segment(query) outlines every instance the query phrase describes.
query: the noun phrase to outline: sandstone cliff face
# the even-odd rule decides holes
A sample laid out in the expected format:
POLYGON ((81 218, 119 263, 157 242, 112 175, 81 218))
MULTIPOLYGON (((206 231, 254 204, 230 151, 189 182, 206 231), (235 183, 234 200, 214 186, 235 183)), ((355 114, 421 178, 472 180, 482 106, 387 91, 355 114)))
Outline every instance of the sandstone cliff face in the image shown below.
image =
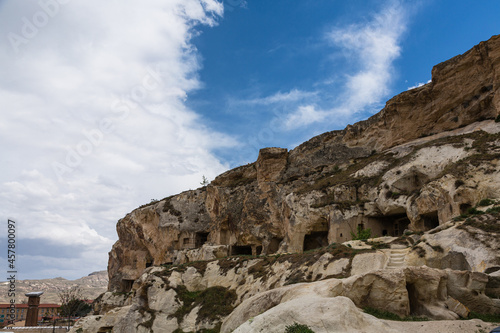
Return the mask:
MULTIPOLYGON (((290 151, 280 148, 261 149, 257 162, 225 172, 205 187, 163 199, 136 209, 117 223, 119 239, 110 253, 108 271, 110 279, 108 291, 95 301, 95 315, 79 321, 72 332, 271 332, 282 333, 287 325, 297 321, 310 326, 314 331, 345 332, 417 332, 440 331, 442 327, 433 323, 403 324, 379 320, 358 310, 369 307, 404 317, 410 315, 446 320, 468 317, 470 311, 500 315, 500 121, 500 58, 500 36, 496 36, 464 54, 434 67, 431 83, 393 97, 381 112, 365 121, 349 126, 344 130, 322 134, 290 151), (350 239, 360 230, 369 228, 374 238, 363 241, 350 239)), ((492 328, 481 321, 447 323, 450 331, 492 328)))
MULTIPOLYGON (((473 236, 480 232, 473 220, 455 222, 448 228, 431 233, 410 235, 421 239, 388 237, 378 240, 387 242, 387 248, 377 249, 381 246, 373 240, 363 245, 367 249, 357 250, 354 242, 348 246, 337 244, 301 254, 286 254, 261 257, 241 256, 169 266, 147 268, 128 293, 106 292, 97 302, 96 314, 79 321, 72 331, 95 332, 202 332, 206 330, 225 332, 283 332, 285 325, 296 321, 312 326, 317 333, 326 328, 329 332, 346 332, 360 330, 375 332, 391 329, 384 323, 355 309, 369 307, 403 316, 424 316, 432 319, 449 320, 466 317, 470 311, 500 314, 500 278, 493 274, 416 266, 410 266, 388 269, 392 251, 404 241, 415 243, 410 251, 418 251, 419 244, 431 241, 424 239, 433 236, 438 239, 454 228, 468 228, 470 246, 476 249, 482 240, 473 236), (338 306, 342 306, 343 317, 337 317, 338 306)), ((485 260, 496 260, 500 243, 497 239, 485 256, 485 260)), ((500 232, 493 232, 491 236, 499 238, 500 232)), ((493 216, 500 222, 500 212, 493 216)), ((410 331, 401 327, 399 331, 410 331)), ((433 258, 429 252, 426 258, 433 258)), ((474 324, 485 325, 480 321, 474 324)))
MULTIPOLYGON (((465 212, 484 198, 500 198, 500 123, 493 121, 500 113, 500 36, 495 36, 463 54, 436 66, 432 71, 432 82, 422 87, 405 92, 392 98, 380 112, 367 120, 350 126, 343 130, 322 134, 290 151, 279 148, 262 149, 256 162, 229 171, 219 176, 208 186, 167 198, 135 210, 119 221, 117 227, 119 239, 110 253, 108 270, 110 291, 128 292, 137 279, 148 266, 224 257, 228 255, 249 254, 253 255, 303 251, 325 246, 331 243, 348 241, 358 228, 370 228, 373 236, 401 236, 406 229, 417 232, 432 229, 465 212)), ((470 268, 480 271, 488 270, 487 266, 470 268)))

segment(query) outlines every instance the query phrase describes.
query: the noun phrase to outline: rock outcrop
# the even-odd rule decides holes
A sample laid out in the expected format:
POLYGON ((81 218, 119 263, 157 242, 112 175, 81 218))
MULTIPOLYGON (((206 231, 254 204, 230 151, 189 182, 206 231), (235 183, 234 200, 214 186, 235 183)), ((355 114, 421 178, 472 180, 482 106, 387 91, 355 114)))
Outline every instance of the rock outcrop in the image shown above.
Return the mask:
POLYGON ((500 36, 495 36, 465 53, 434 67, 431 83, 394 96, 378 114, 344 129, 321 134, 293 149, 263 148, 256 162, 230 170, 216 178, 207 186, 163 199, 140 207, 117 222, 118 239, 109 255, 109 290, 96 303, 96 314, 78 323, 84 332, 202 332, 208 330, 227 332, 283 332, 284 325, 276 319, 286 313, 320 331, 347 332, 373 326, 373 331, 402 330, 355 310, 367 307, 390 312, 398 316, 418 315, 441 320, 468 316, 470 311, 500 315, 500 241, 500 36), (310 316, 298 310, 304 306, 317 313, 341 306, 348 314, 310 316), (357 239, 363 232, 377 238, 362 242, 357 239), (343 320, 351 315, 356 324, 343 320))
MULTIPOLYGON (((327 248, 305 254, 291 254, 262 257, 236 257, 164 267, 149 267, 135 283, 130 293, 107 292, 97 302, 96 315, 85 318, 74 327, 73 332, 80 328, 85 332, 99 332, 107 330, 115 332, 199 332, 210 329, 222 332, 243 332, 266 328, 285 312, 290 313, 286 317, 297 312, 302 312, 288 321, 284 320, 276 327, 282 327, 295 321, 316 327, 328 316, 327 324, 331 332, 344 332, 370 325, 381 329, 387 325, 353 308, 369 308, 390 312, 399 317, 418 316, 442 320, 451 320, 467 316, 470 310, 482 313, 500 314, 500 295, 494 287, 499 284, 497 279, 485 273, 439 269, 422 266, 411 266, 394 269, 371 270, 360 274, 352 274, 362 271, 368 258, 387 258, 387 250, 358 250, 342 245, 334 245, 327 248), (343 304, 347 313, 340 317, 328 313, 312 315, 313 311, 327 311, 338 304, 343 304), (340 318, 360 319, 354 323, 340 318), (309 305, 304 311, 304 303, 309 305)), ((268 332, 284 332, 276 328, 268 332)))
POLYGON ((500 197, 500 176, 498 163, 500 135, 500 124, 494 121, 500 113, 500 36, 494 36, 489 41, 481 43, 469 51, 434 67, 431 83, 400 94, 391 99, 381 111, 367 120, 349 126, 343 130, 322 134, 289 151, 279 148, 262 149, 256 162, 229 171, 219 176, 206 187, 182 193, 136 209, 118 222, 117 228, 119 239, 110 253, 109 265, 110 291, 128 291, 145 268, 155 265, 221 257, 233 254, 267 254, 302 251, 349 240, 358 227, 371 229, 373 235, 401 236, 405 229, 422 231, 434 228, 465 212, 483 199, 500 197), (210 253, 191 253, 204 244, 216 246, 210 253))

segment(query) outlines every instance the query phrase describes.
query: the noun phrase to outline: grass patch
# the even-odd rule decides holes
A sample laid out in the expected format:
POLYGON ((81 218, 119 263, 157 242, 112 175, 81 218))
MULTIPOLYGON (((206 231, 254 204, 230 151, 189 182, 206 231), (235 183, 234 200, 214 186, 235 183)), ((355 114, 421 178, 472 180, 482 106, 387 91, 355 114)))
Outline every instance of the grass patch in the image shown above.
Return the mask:
POLYGON ((295 323, 292 325, 290 325, 286 326, 285 331, 284 333, 316 333, 306 325, 295 323))
POLYGON ((465 319, 479 319, 486 322, 500 323, 500 314, 482 314, 474 312, 470 312, 468 318, 465 319))
POLYGON ((486 213, 491 214, 493 214, 500 213, 500 206, 496 206, 498 207, 493 207, 486 210, 486 213))
POLYGON ((398 315, 394 313, 388 311, 384 311, 374 308, 370 307, 366 307, 362 310, 366 313, 376 317, 376 318, 388 320, 399 321, 426 321, 430 320, 426 317, 416 316, 411 316, 401 317, 398 315))
POLYGON ((439 245, 434 245, 436 246, 431 246, 432 249, 437 252, 443 253, 444 251, 444 249, 439 245))
POLYGON ((368 245, 371 245, 373 250, 374 248, 375 250, 379 249, 386 249, 390 248, 390 244, 385 243, 380 241, 372 242, 366 241, 367 246, 368 245))
POLYGON ((334 167, 331 173, 322 176, 318 171, 318 177, 310 184, 304 185, 295 192, 299 195, 305 194, 315 190, 323 190, 329 187, 341 185, 359 187, 364 184, 374 187, 380 185, 384 171, 381 170, 380 174, 372 177, 363 177, 355 178, 350 175, 362 169, 373 162, 384 161, 388 162, 388 165, 385 170, 392 168, 398 161, 393 154, 381 153, 377 153, 364 157, 360 157, 355 160, 356 163, 350 165, 344 169, 334 167))
MULTIPOLYGON (((467 226, 482 230, 488 233, 500 233, 500 221, 498 221, 499 213, 500 213, 500 209, 499 209, 495 212, 490 212, 488 213, 497 217, 496 219, 492 218, 487 219, 483 221, 479 221, 478 219, 473 218, 469 218, 461 225, 457 227, 461 229, 466 229, 467 226)), ((500 207, 496 207, 496 208, 500 208, 500 207)))
POLYGON ((237 298, 235 291, 222 287, 211 287, 201 291, 189 292, 185 286, 181 285, 174 289, 177 293, 178 299, 182 302, 182 306, 173 314, 173 317, 177 318, 179 322, 196 307, 200 306, 197 319, 198 322, 205 320, 212 321, 212 322, 218 320, 222 317, 229 315, 233 311, 234 307, 232 305, 237 298))
POLYGON ((489 206, 495 204, 495 201, 487 198, 486 199, 482 199, 478 204, 479 207, 489 206))
POLYGON ((477 209, 478 208, 472 207, 468 209, 467 212, 468 215, 479 215, 484 214, 484 212, 477 209))

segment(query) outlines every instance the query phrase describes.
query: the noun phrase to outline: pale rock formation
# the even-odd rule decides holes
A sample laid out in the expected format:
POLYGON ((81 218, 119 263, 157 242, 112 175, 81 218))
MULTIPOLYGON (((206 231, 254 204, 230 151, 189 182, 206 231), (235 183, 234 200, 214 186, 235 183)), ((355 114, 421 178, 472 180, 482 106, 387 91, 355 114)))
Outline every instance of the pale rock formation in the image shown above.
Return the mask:
MULTIPOLYGON (((450 222, 442 226, 439 232, 425 234, 406 256, 405 263, 412 266, 426 265, 432 267, 444 269, 449 268, 456 270, 467 270, 481 272, 493 271, 500 270, 500 258, 498 254, 500 249, 500 240, 498 237, 498 233, 494 233, 470 226, 463 222, 450 222)), ((487 223, 496 224, 500 224, 498 218, 487 214, 473 218, 471 221, 477 221, 482 224, 487 225, 487 223)))
POLYGON ((286 327, 292 323, 303 323, 317 333, 357 333, 361 332, 380 333, 405 332, 420 333, 437 332, 444 333, 467 332, 487 332, 494 328, 496 324, 483 322, 479 320, 461 321, 408 322, 380 320, 359 310, 350 299, 342 296, 331 298, 316 296, 305 296, 281 304, 255 317, 250 319, 233 331, 235 333, 255 333, 259 332, 274 333, 283 333, 286 327))
MULTIPOLYGON (((255 333, 259 332, 278 333, 285 332, 286 326, 290 325, 295 322, 306 323, 313 331, 318 333, 325 332, 380 332, 395 333, 399 332, 388 325, 372 316, 360 312, 349 298, 340 296, 331 298, 312 295, 306 295, 280 304, 267 311, 261 315, 247 321, 232 332, 237 333, 255 333)), ((224 329, 222 332, 231 332, 224 329)))
MULTIPOLYGON (((298 311, 305 311, 300 305, 309 298, 321 297, 326 298, 334 298, 338 296, 348 297, 358 308, 371 307, 398 314, 402 316, 417 315, 443 320, 450 320, 457 319, 463 312, 463 308, 457 305, 462 303, 456 300, 457 313, 447 307, 449 303, 449 287, 453 288, 451 297, 456 297, 469 305, 482 303, 483 298, 480 294, 484 292, 485 284, 475 283, 464 288, 454 285, 456 279, 449 281, 449 275, 455 273, 460 276, 461 272, 432 269, 425 267, 410 267, 397 270, 382 270, 360 275, 356 275, 344 280, 331 279, 323 281, 289 286, 273 289, 256 295, 242 302, 228 317, 222 325, 221 332, 228 333, 239 327, 250 327, 251 323, 243 324, 262 313, 266 313, 278 305, 285 304, 293 300, 298 300, 292 304, 296 307, 298 311), (465 291, 465 295, 459 295, 461 291, 465 291)), ((484 279, 486 275, 479 273, 478 279, 484 279)), ((306 320, 301 323, 311 323, 306 320)), ((328 315, 334 315, 331 311, 328 315)), ((290 310, 290 305, 286 309, 290 310)))
POLYGON ((353 258, 352 262, 351 275, 358 275, 385 268, 389 259, 386 253, 388 251, 379 251, 374 253, 359 254, 353 258))
POLYGON ((494 209, 500 205, 500 122, 494 121, 500 114, 500 36, 495 36, 465 53, 434 67, 431 83, 394 96, 378 114, 344 129, 319 135, 291 150, 276 148, 262 149, 256 162, 230 170, 217 177, 207 186, 163 199, 138 208, 117 222, 118 239, 109 255, 109 290, 96 303, 96 316, 84 319, 76 326, 86 332, 113 330, 117 332, 152 332, 194 331, 222 326, 222 332, 283 329, 278 317, 287 313, 320 331, 359 331, 371 326, 389 333, 396 326, 361 313, 355 308, 372 307, 404 316, 415 314, 443 320, 465 316, 468 310, 499 314, 498 293, 500 288, 499 213, 494 211, 479 216, 474 209, 482 199, 492 199, 494 209), (198 297, 211 291, 223 292, 231 302, 221 314, 210 313, 201 299, 191 304, 185 293, 198 297), (367 242, 351 240, 359 230, 370 228, 372 239, 367 242), (347 311, 338 315, 330 312, 333 307, 347 311))

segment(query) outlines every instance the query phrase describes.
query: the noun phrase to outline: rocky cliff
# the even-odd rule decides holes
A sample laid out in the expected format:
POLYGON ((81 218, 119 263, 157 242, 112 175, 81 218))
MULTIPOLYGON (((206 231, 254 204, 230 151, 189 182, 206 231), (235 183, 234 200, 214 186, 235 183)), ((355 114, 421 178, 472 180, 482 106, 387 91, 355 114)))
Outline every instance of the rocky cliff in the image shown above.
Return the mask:
POLYGON ((465 53, 433 67, 432 82, 392 98, 380 112, 367 120, 350 126, 343 130, 322 134, 290 151, 278 148, 261 149, 257 162, 228 171, 219 176, 206 187, 182 193, 136 209, 118 222, 117 229, 119 239, 110 253, 109 265, 110 291, 127 291, 147 266, 171 263, 179 263, 204 258, 208 259, 233 254, 270 254, 278 252, 299 252, 335 242, 347 241, 358 227, 371 228, 373 235, 400 236, 405 229, 416 231, 429 230, 464 212, 482 199, 499 197, 498 148, 498 123, 493 122, 500 112, 500 37, 496 36, 465 53), (203 244, 220 245, 211 253, 199 254, 189 250, 200 248, 203 244))
MULTIPOLYGON (((80 327, 89 332, 112 330, 119 332, 201 332, 205 330, 228 332, 283 332, 283 327, 274 322, 283 312, 293 313, 293 307, 308 303, 333 307, 338 301, 347 308, 366 307, 381 309, 402 316, 415 315, 438 319, 466 317, 470 311, 500 314, 498 296, 500 209, 500 36, 495 36, 465 53, 434 67, 430 83, 393 97, 380 112, 367 120, 338 131, 321 134, 290 151, 280 148, 261 149, 257 162, 225 172, 205 187, 163 199, 136 209, 117 223, 119 239, 109 254, 109 290, 98 302, 97 317, 83 321, 80 327), (364 231, 378 238, 366 242, 350 241, 364 231)), ((360 312, 358 322, 372 322, 360 312)), ((379 322, 380 330, 390 331, 389 326, 379 322)))

